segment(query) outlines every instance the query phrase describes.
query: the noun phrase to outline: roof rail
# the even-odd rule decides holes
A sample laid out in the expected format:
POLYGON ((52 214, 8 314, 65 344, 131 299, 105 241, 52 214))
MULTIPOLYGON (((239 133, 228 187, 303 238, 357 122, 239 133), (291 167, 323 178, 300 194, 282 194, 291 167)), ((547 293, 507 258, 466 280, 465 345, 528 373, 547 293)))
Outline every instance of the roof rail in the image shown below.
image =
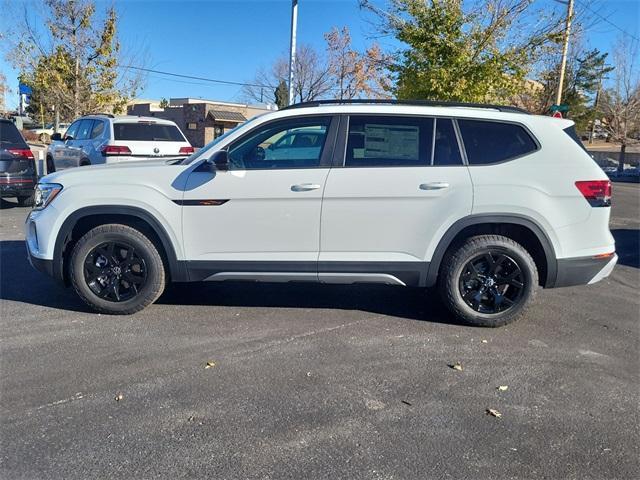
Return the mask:
POLYGON ((89 113, 82 116, 105 116, 109 118, 114 118, 114 115, 109 113, 89 113))
POLYGON ((527 110, 518 107, 503 105, 476 103, 445 101, 419 100, 376 99, 346 99, 342 100, 334 99, 329 100, 317 100, 298 103, 286 107, 280 110, 310 107, 315 107, 325 105, 376 104, 397 105, 431 106, 450 107, 459 107, 482 108, 493 109, 503 112, 507 112, 529 114, 527 110))

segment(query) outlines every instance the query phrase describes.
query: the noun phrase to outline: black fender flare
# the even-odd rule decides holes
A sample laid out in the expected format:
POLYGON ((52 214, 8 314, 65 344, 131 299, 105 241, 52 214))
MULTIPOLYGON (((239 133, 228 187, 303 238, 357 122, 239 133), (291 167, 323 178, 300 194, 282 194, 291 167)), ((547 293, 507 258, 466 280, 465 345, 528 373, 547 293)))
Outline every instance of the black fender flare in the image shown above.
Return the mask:
POLYGON ((533 232, 542 246, 546 260, 547 268, 547 272, 545 282, 545 288, 549 288, 553 287, 556 281, 557 273, 557 259, 553 245, 543 228, 534 220, 529 217, 523 215, 509 214, 479 214, 465 217, 455 222, 445 233, 440 240, 429 263, 428 271, 425 279, 426 285, 424 286, 430 287, 436 284, 441 262, 447 250, 456 236, 464 229, 473 225, 488 224, 514 224, 526 227, 533 232))
POLYGON ((139 207, 116 205, 85 206, 73 212, 66 218, 58 232, 54 246, 53 259, 53 277, 59 280, 65 281, 64 263, 63 252, 73 228, 83 218, 96 215, 122 215, 134 217, 146 223, 154 231, 161 243, 165 253, 172 281, 186 281, 188 277, 183 262, 178 261, 174 247, 164 227, 152 214, 139 207))

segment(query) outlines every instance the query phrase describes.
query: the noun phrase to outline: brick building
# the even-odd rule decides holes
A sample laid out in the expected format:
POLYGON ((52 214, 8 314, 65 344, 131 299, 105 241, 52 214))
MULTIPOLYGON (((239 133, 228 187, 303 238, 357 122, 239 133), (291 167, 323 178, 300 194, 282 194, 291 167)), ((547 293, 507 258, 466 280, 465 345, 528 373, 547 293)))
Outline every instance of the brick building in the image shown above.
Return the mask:
POLYGON ((172 98, 166 108, 160 108, 159 103, 146 101, 130 104, 127 108, 127 114, 134 115, 156 117, 170 120, 176 123, 183 132, 193 147, 202 147, 220 135, 251 118, 276 108, 262 105, 254 105, 187 98, 172 98))

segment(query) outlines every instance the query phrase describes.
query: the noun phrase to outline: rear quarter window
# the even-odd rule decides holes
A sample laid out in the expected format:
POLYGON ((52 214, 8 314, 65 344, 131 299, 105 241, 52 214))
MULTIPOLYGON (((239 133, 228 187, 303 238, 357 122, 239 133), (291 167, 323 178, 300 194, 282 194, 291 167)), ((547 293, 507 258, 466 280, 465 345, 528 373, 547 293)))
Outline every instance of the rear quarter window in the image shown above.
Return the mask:
POLYGON ((520 125, 509 123, 490 121, 458 119, 458 123, 466 152, 469 165, 484 165, 502 162, 522 156, 537 150, 537 145, 529 133, 520 125))
POLYGON ((186 141, 177 126, 173 125, 150 123, 113 123, 114 140, 145 141, 157 141, 182 142, 186 141))

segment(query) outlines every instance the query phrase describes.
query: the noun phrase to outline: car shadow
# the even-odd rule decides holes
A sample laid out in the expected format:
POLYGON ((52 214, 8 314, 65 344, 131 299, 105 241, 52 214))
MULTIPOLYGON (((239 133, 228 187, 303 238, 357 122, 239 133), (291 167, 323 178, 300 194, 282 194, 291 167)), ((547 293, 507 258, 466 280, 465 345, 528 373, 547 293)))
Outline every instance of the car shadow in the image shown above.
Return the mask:
POLYGON ((14 198, 11 202, 3 198, 1 199, 0 200, 0 210, 2 209, 23 208, 25 207, 19 207, 16 200, 14 198))
POLYGON ((619 259, 617 264, 640 268, 640 229, 613 229, 611 231, 616 243, 616 249, 619 259))
MULTIPOLYGON (((202 282, 169 285, 164 293, 156 303, 168 305, 198 305, 252 307, 309 308, 349 310, 357 310, 415 320, 451 324, 460 324, 445 309, 435 293, 418 289, 379 285, 325 285, 313 283, 299 283, 275 284, 251 282, 202 282)), ((66 288, 46 275, 35 270, 29 265, 24 241, 0 241, 0 299, 79 312, 91 312, 70 287, 66 288)))

